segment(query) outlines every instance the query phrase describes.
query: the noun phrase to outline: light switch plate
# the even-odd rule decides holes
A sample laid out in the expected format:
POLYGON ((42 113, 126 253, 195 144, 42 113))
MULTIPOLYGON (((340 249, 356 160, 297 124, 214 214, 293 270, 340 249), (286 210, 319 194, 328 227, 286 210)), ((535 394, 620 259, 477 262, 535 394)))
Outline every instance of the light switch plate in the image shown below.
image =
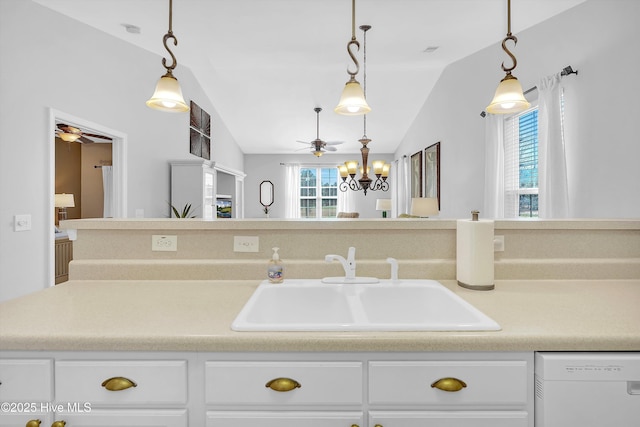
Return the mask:
POLYGON ((177 251, 177 236, 173 235, 152 235, 152 251, 177 251))
POLYGON ((14 216, 14 231, 26 231, 31 230, 31 215, 29 214, 20 214, 14 216))
POLYGON ((234 252, 259 252, 259 236, 234 236, 234 252))

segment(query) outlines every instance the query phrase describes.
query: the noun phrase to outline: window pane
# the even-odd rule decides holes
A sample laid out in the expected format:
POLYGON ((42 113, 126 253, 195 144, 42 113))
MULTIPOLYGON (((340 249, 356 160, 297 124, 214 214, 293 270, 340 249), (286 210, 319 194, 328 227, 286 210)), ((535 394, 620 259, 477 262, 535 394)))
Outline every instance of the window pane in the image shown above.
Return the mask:
POLYGON ((524 114, 519 117, 519 188, 538 188, 538 110, 536 109, 524 114))
POLYGON ((316 218, 316 199, 302 199, 300 202, 300 214, 301 218, 316 218))
POLYGON ((524 194, 519 196, 519 217, 538 217, 538 194, 524 194))
POLYGON ((325 218, 336 217, 337 213, 337 199, 323 199, 322 202, 322 217, 325 218))

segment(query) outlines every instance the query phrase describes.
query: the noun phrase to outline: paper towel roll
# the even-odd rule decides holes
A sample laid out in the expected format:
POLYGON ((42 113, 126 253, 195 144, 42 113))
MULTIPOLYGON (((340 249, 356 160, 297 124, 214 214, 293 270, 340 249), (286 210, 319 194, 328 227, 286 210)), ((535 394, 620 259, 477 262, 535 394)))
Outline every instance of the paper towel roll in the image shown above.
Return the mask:
POLYGON ((487 290, 494 289, 494 221, 490 220, 457 220, 457 257, 456 264, 458 284, 466 288, 478 290, 487 290))

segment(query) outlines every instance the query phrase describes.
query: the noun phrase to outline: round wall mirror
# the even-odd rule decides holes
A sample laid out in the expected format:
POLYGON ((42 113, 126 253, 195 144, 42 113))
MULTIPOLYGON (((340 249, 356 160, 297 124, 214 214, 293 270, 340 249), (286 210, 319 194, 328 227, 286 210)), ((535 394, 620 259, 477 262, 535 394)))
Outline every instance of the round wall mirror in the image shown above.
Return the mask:
POLYGON ((270 181, 262 181, 260 184, 260 204, 266 207, 271 206, 274 201, 274 184, 270 181))

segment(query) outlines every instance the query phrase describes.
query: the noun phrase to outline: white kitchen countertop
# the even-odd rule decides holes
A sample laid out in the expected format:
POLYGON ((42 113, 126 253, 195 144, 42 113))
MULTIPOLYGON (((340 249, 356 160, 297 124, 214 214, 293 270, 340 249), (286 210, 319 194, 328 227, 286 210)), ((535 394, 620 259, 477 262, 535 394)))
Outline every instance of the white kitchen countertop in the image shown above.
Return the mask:
POLYGON ((503 330, 491 332, 235 332, 230 329, 231 323, 259 283, 255 281, 68 281, 45 290, 0 304, 0 350, 190 351, 336 351, 611 351, 640 350, 640 280, 603 281, 497 281, 495 291, 472 291, 461 288, 453 281, 441 282, 499 323, 503 330))

